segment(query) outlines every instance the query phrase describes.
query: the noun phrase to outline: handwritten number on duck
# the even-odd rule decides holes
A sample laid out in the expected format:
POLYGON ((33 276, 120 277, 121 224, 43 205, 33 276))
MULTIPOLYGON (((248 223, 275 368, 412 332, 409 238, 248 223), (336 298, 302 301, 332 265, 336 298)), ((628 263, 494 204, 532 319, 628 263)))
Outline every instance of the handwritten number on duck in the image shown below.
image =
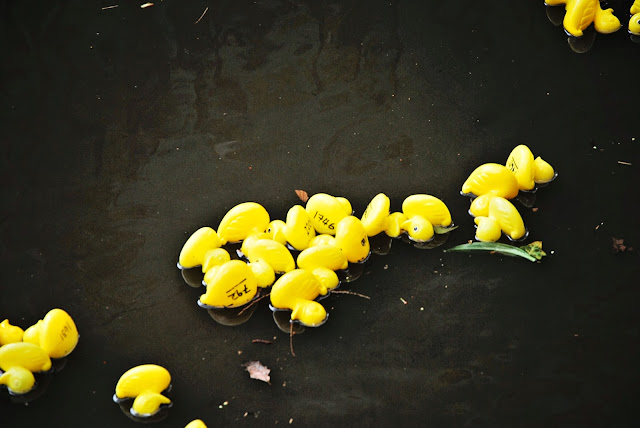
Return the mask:
POLYGON ((238 298, 243 296, 244 294, 249 293, 250 290, 248 289, 246 284, 244 284, 244 288, 242 290, 238 290, 238 286, 239 287, 245 283, 246 279, 245 277, 244 279, 230 289, 226 292, 229 298, 233 300, 237 300, 238 298))
POLYGON ((335 228, 335 223, 330 223, 329 225, 330 219, 317 211, 316 210, 313 218, 317 218, 323 223, 321 224, 327 225, 329 229, 334 230, 335 228))

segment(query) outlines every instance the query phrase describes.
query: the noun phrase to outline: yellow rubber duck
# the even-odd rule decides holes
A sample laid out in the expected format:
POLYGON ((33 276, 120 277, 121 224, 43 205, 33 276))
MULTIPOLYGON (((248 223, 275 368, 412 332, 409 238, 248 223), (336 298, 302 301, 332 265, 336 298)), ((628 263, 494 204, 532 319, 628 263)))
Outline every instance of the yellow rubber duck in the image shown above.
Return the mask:
POLYGON ((640 36, 640 0, 635 0, 633 4, 630 9, 630 12, 632 15, 629 21, 628 29, 629 33, 633 35, 640 36))
POLYGON ((62 309, 56 308, 49 311, 44 318, 24 331, 23 338, 24 342, 31 343, 40 347, 52 358, 63 358, 70 354, 76 347, 79 339, 79 334, 75 323, 69 314, 62 309))
POLYGON ((384 193, 380 193, 374 197, 367 206, 361 218, 362 224, 368 236, 371 237, 383 232, 387 227, 388 218, 390 214, 390 200, 384 193))
POLYGON ((222 248, 217 248, 210 250, 205 254, 203 263, 202 264, 202 272, 205 273, 212 269, 215 266, 219 266, 231 260, 230 255, 226 249, 222 248))
POLYGON ((170 386, 171 378, 170 373, 163 367, 153 364, 145 364, 130 369, 121 376, 116 386, 115 393, 113 400, 118 403, 126 399, 131 398, 135 399, 130 410, 131 414, 137 417, 148 417, 157 413, 160 409, 161 404, 170 405, 172 401, 160 393, 166 390, 170 386))
POLYGON ((518 193, 518 182, 515 176, 506 166, 494 163, 487 163, 476 168, 470 175, 463 184, 461 192, 464 194, 471 194, 476 196, 480 196, 486 194, 490 194, 508 199, 514 198, 518 193))
POLYGON ((0 370, 4 372, 0 377, 0 385, 6 385, 10 393, 17 395, 25 394, 33 389, 35 382, 34 372, 40 372, 49 371, 52 366, 51 359, 43 349, 31 343, 21 342, 17 342, 0 346, 0 370))
POLYGON ((593 22, 596 31, 600 33, 612 33, 618 30, 621 26, 620 21, 613 14, 613 9, 610 8, 605 10, 601 8, 599 0, 545 0, 545 4, 551 6, 565 4, 566 13, 563 22, 565 31, 572 36, 579 37, 583 36, 583 31, 593 22))
POLYGON ((335 241, 335 237, 331 235, 325 234, 320 234, 312 238, 309 243, 309 247, 319 246, 326 245, 331 245, 336 246, 335 241))
POLYGON ((222 244, 222 241, 214 229, 207 227, 202 227, 194 232, 186 241, 179 255, 178 268, 182 270, 199 266, 203 264, 206 253, 210 250, 220 248, 222 244))
POLYGON ((267 228, 270 222, 270 216, 263 206, 254 202, 246 202, 237 205, 227 212, 221 221, 218 227, 218 234, 223 244, 230 242, 238 242, 242 241, 251 234, 264 232, 267 228))
POLYGON ((518 145, 512 150, 507 159, 505 166, 515 175, 518 185, 519 190, 532 190, 535 186, 534 175, 535 171, 534 164, 534 156, 530 149, 525 145, 518 145))
POLYGON ((294 205, 287 213, 285 225, 282 230, 287 242, 294 248, 299 251, 301 251, 307 248, 312 238, 314 238, 316 234, 314 226, 311 221, 307 212, 301 205, 294 205))
POLYGON ((199 419, 197 419, 190 422, 190 423, 185 426, 185 428, 207 428, 207 427, 203 421, 199 419))
POLYGON ((553 167, 548 163, 538 156, 534 161, 534 180, 536 184, 542 184, 547 183, 553 180, 557 175, 553 167))
POLYGON ((400 236, 404 231, 402 228, 402 226, 408 219, 404 213, 400 212, 395 212, 390 214, 387 218, 387 223, 384 231, 389 237, 396 238, 400 236))
POLYGON ((206 286, 206 292, 198 299, 198 304, 203 307, 230 308, 242 306, 253 300, 257 293, 258 287, 267 287, 275 282, 275 273, 267 262, 260 260, 248 264, 240 260, 231 260, 221 265, 215 266, 205 274, 203 281, 206 286))
POLYGON ((286 224, 283 220, 274 220, 269 223, 266 232, 269 238, 283 245, 286 245, 287 241, 283 231, 286 224))
POLYGON ((488 242, 493 242, 499 240, 502 231, 512 240, 517 240, 526 237, 526 229, 523 221, 517 209, 505 198, 494 196, 485 196, 485 201, 472 209, 472 214, 476 216, 474 221, 478 227, 476 231, 476 237, 479 241, 488 242))
POLYGON ((262 260, 268 263, 276 273, 285 273, 295 269, 295 262, 291 253, 284 245, 270 239, 266 239, 258 235, 249 235, 244 241, 241 247, 241 251, 251 263, 262 260))
POLYGON ((412 241, 419 242, 427 242, 431 240, 434 235, 434 231, 432 223, 427 219, 419 215, 415 215, 404 222, 401 226, 402 230, 406 231, 407 234, 412 241))
POLYGON ((347 269, 348 263, 346 256, 340 248, 334 245, 315 245, 304 250, 297 256, 297 264, 300 269, 311 270, 315 269, 317 267, 324 267, 334 271, 347 269))
POLYGON ((6 319, 0 323, 0 346, 5 345, 10 343, 21 342, 23 338, 23 329, 17 326, 11 325, 8 319, 6 319))
POLYGON ((416 216, 420 216, 428 220, 433 225, 442 226, 447 227, 451 225, 452 221, 451 215, 448 208, 443 201, 433 196, 424 194, 416 194, 408 197, 403 201, 402 207, 402 211, 406 216, 409 219, 416 216))
POLYGON ((326 311, 322 305, 314 300, 319 296, 325 296, 328 292, 327 288, 309 271, 302 269, 297 269, 281 276, 273 285, 270 294, 271 305, 274 309, 291 310, 291 320, 299 322, 305 326, 312 327, 316 327, 324 323, 327 319, 327 315, 326 311))
POLYGON ((362 263, 366 261, 370 254, 370 246, 367 234, 364 227, 359 219, 351 215, 345 217, 337 223, 335 238, 336 246, 340 248, 350 263, 362 263))
POLYGON ((310 197, 306 203, 306 210, 316 232, 320 234, 324 234, 335 235, 338 222, 347 216, 351 215, 352 211, 351 205, 347 199, 343 198, 339 198, 323 193, 318 193, 310 197))

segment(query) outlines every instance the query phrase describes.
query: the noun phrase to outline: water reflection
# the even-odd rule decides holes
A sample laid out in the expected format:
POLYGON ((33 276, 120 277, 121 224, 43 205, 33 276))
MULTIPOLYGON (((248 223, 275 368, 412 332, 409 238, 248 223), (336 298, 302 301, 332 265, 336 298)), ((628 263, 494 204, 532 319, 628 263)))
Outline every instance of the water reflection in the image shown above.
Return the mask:
MULTIPOLYGON (((169 413, 169 408, 173 406, 173 402, 166 404, 162 404, 157 412, 150 416, 139 416, 135 414, 132 407, 135 398, 119 398, 114 395, 113 400, 119 405, 120 409, 127 417, 136 422, 145 424, 161 422, 167 418, 169 413)), ((171 390, 171 386, 170 385, 166 390, 161 393, 164 395, 171 390)))
MULTIPOLYGON (((258 305, 256 300, 254 300, 246 305, 236 308, 208 308, 207 311, 213 320, 214 320, 219 324, 226 326, 235 326, 240 325, 248 321, 255 311, 258 305)), ((260 296, 260 290, 257 295, 260 296)))

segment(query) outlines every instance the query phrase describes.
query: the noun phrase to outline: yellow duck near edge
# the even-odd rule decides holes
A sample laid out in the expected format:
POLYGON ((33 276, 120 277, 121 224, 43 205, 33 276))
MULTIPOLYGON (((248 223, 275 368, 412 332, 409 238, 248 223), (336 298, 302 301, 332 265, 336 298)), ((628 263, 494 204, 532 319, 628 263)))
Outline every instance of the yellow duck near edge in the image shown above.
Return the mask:
POLYGON ((171 377, 168 371, 163 367, 153 364, 146 364, 131 368, 122 375, 118 381, 113 399, 116 403, 129 398, 135 399, 130 410, 131 414, 138 417, 148 417, 153 415, 159 411, 162 404, 171 404, 171 400, 161 394, 164 391, 169 387, 171 381, 171 377))
POLYGON ((582 37, 583 31, 593 23, 596 31, 600 33, 612 33, 620 29, 621 25, 619 20, 613 13, 613 9, 609 8, 605 10, 601 8, 599 0, 545 0, 545 5, 552 6, 565 4, 566 13, 563 22, 564 29, 569 34, 575 37, 582 37))

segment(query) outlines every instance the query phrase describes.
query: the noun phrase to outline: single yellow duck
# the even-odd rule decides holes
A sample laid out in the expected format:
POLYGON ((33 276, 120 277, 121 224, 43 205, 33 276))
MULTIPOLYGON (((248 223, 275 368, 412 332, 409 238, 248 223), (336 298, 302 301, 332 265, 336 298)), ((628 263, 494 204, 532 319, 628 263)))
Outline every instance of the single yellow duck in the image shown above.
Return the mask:
POLYGON ((274 220, 269 223, 266 232, 269 238, 286 246, 287 240, 284 234, 284 228, 287 224, 281 220, 274 220))
POLYGON ((370 246, 367 234, 360 220, 353 216, 347 216, 338 222, 336 229, 335 240, 336 245, 340 248, 345 255, 348 261, 352 263, 362 263, 367 260, 370 254, 370 246))
POLYGON ((275 280, 275 273, 267 262, 260 260, 248 264, 240 260, 231 260, 219 266, 215 266, 205 274, 203 282, 206 286, 206 292, 198 299, 198 304, 203 307, 230 308, 242 306, 248 303, 256 296, 258 287, 264 288, 270 286, 275 280))
POLYGON ((404 213, 400 212, 394 212, 387 217, 387 221, 386 226, 384 231, 389 237, 396 238, 400 236, 404 231, 402 228, 402 226, 408 219, 404 213))
POLYGON ((11 325, 8 319, 6 319, 0 323, 0 346, 5 345, 10 343, 21 342, 23 337, 23 329, 17 326, 11 325))
POLYGON ((312 238, 309 243, 309 247, 319 246, 326 245, 331 245, 336 246, 335 241, 335 237, 332 235, 324 234, 320 234, 312 238))
POLYGON ((545 0, 545 4, 551 6, 565 4, 566 13, 563 22, 565 31, 572 36, 579 37, 583 36, 583 31, 593 23, 596 31, 600 33, 611 33, 617 31, 621 26, 620 21, 613 14, 613 9, 610 8, 605 10, 601 8, 599 0, 545 0))
POLYGON ((310 271, 318 267, 324 267, 334 271, 347 269, 348 265, 348 261, 346 256, 340 248, 334 245, 315 245, 304 250, 297 256, 297 264, 300 269, 308 270, 310 271))
POLYGON ((202 272, 205 273, 215 266, 221 265, 231 260, 229 252, 223 248, 216 248, 211 250, 210 250, 205 253, 204 260, 202 264, 202 272))
POLYGON ((542 184, 547 183, 553 180, 557 175, 553 167, 548 163, 538 156, 534 161, 534 180, 536 184, 542 184))
POLYGON ((513 204, 504 198, 495 196, 485 196, 485 201, 472 209, 472 214, 476 216, 474 221, 478 227, 476 231, 476 237, 479 241, 488 242, 493 242, 499 240, 502 231, 512 240, 517 240, 526 236, 526 229, 521 216, 513 204), (489 203, 487 208, 486 199, 489 203))
POLYGON ((190 422, 190 423, 185 426, 185 428, 207 428, 207 427, 203 421, 199 419, 197 419, 190 422))
POLYGON ((320 234, 324 234, 335 235, 338 222, 352 213, 351 205, 347 199, 343 198, 339 198, 323 193, 318 193, 310 197, 306 203, 306 210, 316 232, 320 234))
POLYGON ((295 269, 295 262, 291 253, 285 246, 275 241, 261 237, 261 235, 250 235, 242 242, 241 251, 251 263, 262 260, 268 263, 276 273, 285 273, 295 269))
POLYGON ((519 190, 532 190, 535 186, 534 175, 535 171, 534 164, 534 156, 530 149, 525 145, 518 145, 512 150, 507 159, 505 166, 515 175, 518 185, 519 190))
POLYGON ((326 311, 322 305, 314 300, 319 296, 325 296, 328 292, 327 288, 309 271, 302 269, 297 269, 281 276, 273 285, 270 294, 271 305, 274 309, 291 310, 291 320, 299 322, 305 326, 314 327, 321 325, 326 321, 327 317, 326 311))
POLYGON ((373 198, 367 206, 361 218, 362 224, 368 236, 371 237, 383 232, 387 227, 388 218, 390 214, 390 200, 384 193, 380 193, 373 198))
POLYGON ((50 370, 52 366, 51 359, 43 349, 31 343, 21 342, 16 342, 0 346, 0 370, 4 372, 0 376, 0 385, 6 385, 10 393, 16 395, 24 394, 32 390, 35 384, 34 372, 42 372, 50 370))
POLYGON ((170 405, 172 401, 160 393, 164 391, 170 386, 171 378, 170 373, 163 367, 153 364, 145 364, 130 369, 123 374, 117 383, 113 400, 118 403, 128 398, 134 399, 130 412, 137 417, 148 417, 157 413, 160 409, 161 404, 170 405))
POLYGON ((222 242, 215 230, 209 227, 202 227, 194 232, 187 240, 183 246, 179 256, 178 267, 180 269, 187 269, 199 266, 203 264, 206 253, 210 250, 220 248, 222 244, 222 242))
POLYGON ((630 9, 631 17, 629 21, 628 29, 629 33, 633 35, 640 36, 640 0, 635 0, 630 9))
POLYGON ((49 311, 42 320, 25 330, 23 337, 24 342, 31 343, 40 347, 52 358, 63 358, 70 354, 76 347, 79 339, 79 334, 75 323, 69 314, 62 309, 56 308, 49 311))
POLYGON ((255 233, 265 232, 270 222, 270 216, 263 206, 254 202, 246 202, 237 205, 227 212, 221 221, 218 227, 218 234, 223 244, 230 242, 239 242, 244 240, 248 236, 255 233))
POLYGON ((451 225, 452 221, 451 215, 448 208, 443 201, 433 196, 424 194, 416 194, 408 197, 403 201, 402 207, 402 211, 406 216, 409 219, 416 216, 420 216, 428 220, 433 225, 442 226, 447 227, 451 225))
POLYGON ((429 220, 425 218, 420 215, 415 215, 404 222, 401 226, 402 230, 406 231, 407 234, 412 241, 419 242, 428 242, 433 238, 434 234, 434 229, 432 224, 429 220))
POLYGON ((287 213, 285 226, 282 230, 287 242, 294 248, 299 251, 306 249, 309 245, 310 241, 316 234, 315 229, 305 209, 300 205, 294 205, 287 213))
POLYGON ((492 163, 487 163, 476 168, 470 175, 463 184, 461 192, 464 194, 471 194, 477 196, 486 194, 490 194, 508 199, 514 198, 518 193, 518 182, 514 174, 508 168, 503 165, 492 163))

